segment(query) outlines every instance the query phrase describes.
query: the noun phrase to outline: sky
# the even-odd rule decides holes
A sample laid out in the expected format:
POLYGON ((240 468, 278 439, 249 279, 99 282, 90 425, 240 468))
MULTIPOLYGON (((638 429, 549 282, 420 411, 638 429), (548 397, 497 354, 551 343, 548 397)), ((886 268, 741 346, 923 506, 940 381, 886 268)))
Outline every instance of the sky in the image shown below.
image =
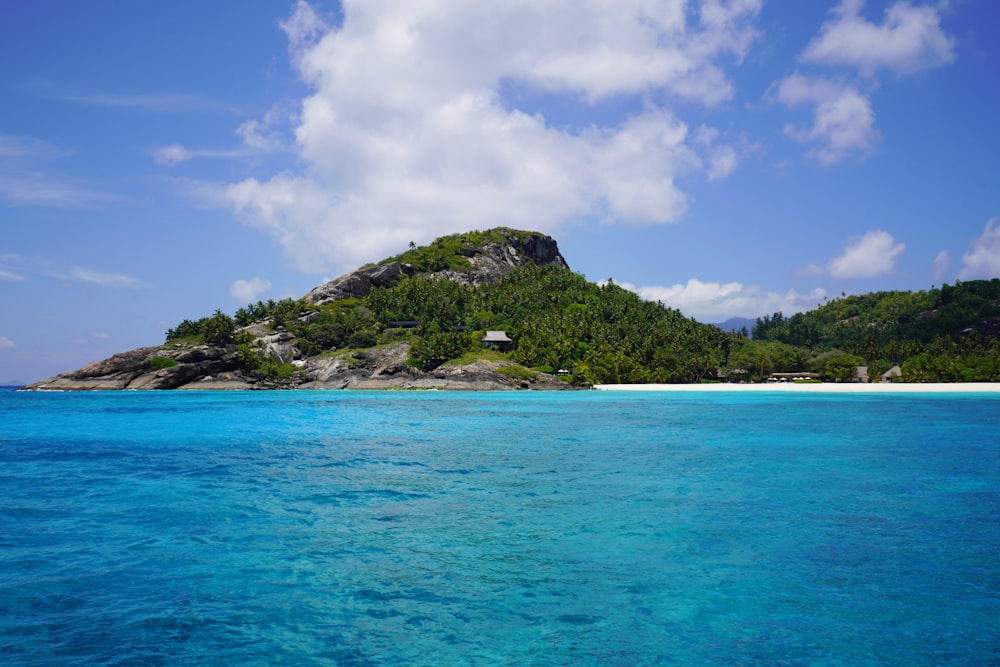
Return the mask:
POLYGON ((886 290, 925 290, 945 283, 1000 276, 1000 8, 996 0, 510 0, 174 1, 166 3, 48 1, 5 3, 0 19, 0 382, 38 380, 135 347, 160 344, 170 326, 260 300, 301 297, 319 283, 442 235, 501 226, 551 233, 572 269, 595 282, 610 280, 704 322, 807 310, 841 295, 886 290))

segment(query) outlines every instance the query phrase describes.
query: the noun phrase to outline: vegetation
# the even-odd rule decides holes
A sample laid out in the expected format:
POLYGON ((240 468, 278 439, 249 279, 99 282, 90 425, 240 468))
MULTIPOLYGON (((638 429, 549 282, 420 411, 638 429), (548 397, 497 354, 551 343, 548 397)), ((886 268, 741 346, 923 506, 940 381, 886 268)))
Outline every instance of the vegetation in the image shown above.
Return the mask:
POLYGON ((475 254, 478 248, 490 243, 499 244, 508 244, 505 234, 517 234, 522 232, 506 228, 497 228, 486 231, 476 231, 442 237, 425 246, 418 247, 411 242, 409 250, 399 255, 386 259, 382 263, 393 261, 411 264, 419 272, 435 272, 447 270, 462 271, 472 266, 467 258, 475 254))
POLYGON ((814 363, 832 378, 843 378, 848 364, 869 366, 869 375, 881 374, 895 365, 901 365, 904 381, 1000 381, 997 365, 1000 361, 1000 279, 965 282, 921 292, 881 292, 852 296, 843 295, 814 310, 785 318, 780 312, 757 320, 752 333, 754 341, 778 342, 800 348, 814 363))
POLYGON ((155 356, 150 361, 150 369, 154 371, 177 366, 178 364, 175 360, 167 357, 155 356))
POLYGON ((254 343, 260 333, 288 332, 296 338, 296 347, 311 356, 401 341, 410 342, 410 364, 426 371, 457 359, 492 358, 508 362, 503 371, 515 379, 565 368, 564 378, 582 383, 684 383, 715 380, 720 369, 729 381, 762 381, 772 373, 816 373, 829 380, 850 380, 858 366, 868 366, 871 377, 900 365, 904 381, 1000 381, 1000 280, 972 281, 923 292, 886 292, 837 298, 812 311, 787 318, 779 312, 758 319, 750 337, 700 323, 658 303, 649 302, 611 282, 600 286, 562 267, 531 265, 514 269, 496 284, 475 287, 425 275, 430 272, 468 268, 468 259, 485 243, 503 244, 514 231, 505 229, 446 236, 425 247, 414 247, 391 259, 410 263, 421 272, 358 299, 346 299, 320 306, 293 299, 262 302, 239 309, 232 319, 220 311, 198 321, 186 320, 166 333, 168 340, 187 339, 234 347, 235 357, 244 367, 272 380, 293 377, 296 367, 274 358, 263 358, 254 343), (505 353, 483 350, 480 341, 486 330, 504 330, 516 343, 505 353), (253 326, 255 334, 237 330, 253 326))
POLYGON ((175 328, 168 330, 166 337, 167 341, 191 338, 195 338, 211 344, 223 345, 233 342, 237 327, 235 321, 219 309, 212 316, 193 321, 185 319, 175 328))

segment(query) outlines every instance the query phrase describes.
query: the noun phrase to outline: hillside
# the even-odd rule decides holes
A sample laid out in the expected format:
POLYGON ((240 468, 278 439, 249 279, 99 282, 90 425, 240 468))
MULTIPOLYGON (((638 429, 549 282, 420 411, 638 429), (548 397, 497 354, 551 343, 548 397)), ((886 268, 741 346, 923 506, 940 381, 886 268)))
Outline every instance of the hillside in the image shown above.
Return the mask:
POLYGON ((786 318, 780 313, 758 319, 753 329, 753 340, 793 346, 806 355, 840 354, 850 356, 879 374, 898 364, 906 381, 1000 381, 1000 279, 962 282, 927 291, 909 292, 900 291, 844 296, 829 302, 814 310, 786 318))

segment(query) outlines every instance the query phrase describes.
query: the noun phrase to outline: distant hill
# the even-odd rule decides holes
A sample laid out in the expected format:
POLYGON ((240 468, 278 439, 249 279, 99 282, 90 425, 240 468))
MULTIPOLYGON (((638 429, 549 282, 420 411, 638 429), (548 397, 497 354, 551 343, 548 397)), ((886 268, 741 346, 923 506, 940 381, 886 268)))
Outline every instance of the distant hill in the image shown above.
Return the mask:
POLYGON ((745 329, 749 334, 757 321, 754 319, 738 317, 732 317, 723 322, 712 324, 715 326, 726 332, 733 332, 737 333, 745 329))

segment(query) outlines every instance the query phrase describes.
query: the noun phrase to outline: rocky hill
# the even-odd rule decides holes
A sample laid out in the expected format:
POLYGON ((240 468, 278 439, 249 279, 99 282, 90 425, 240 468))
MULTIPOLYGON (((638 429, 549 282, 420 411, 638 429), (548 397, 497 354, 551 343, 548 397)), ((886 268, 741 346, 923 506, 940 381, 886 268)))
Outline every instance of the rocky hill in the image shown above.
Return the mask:
POLYGON ((385 339, 345 348, 331 345, 319 350, 314 342, 292 332, 306 330, 331 312, 343 313, 377 288, 389 289, 403 278, 419 276, 427 279, 474 286, 494 284, 518 267, 541 266, 568 268, 554 238, 538 233, 501 228, 445 237, 424 248, 412 247, 409 251, 319 285, 298 301, 258 306, 256 320, 236 327, 232 319, 219 312, 213 317, 190 323, 164 344, 127 351, 25 387, 34 390, 265 389, 283 388, 338 389, 434 388, 476 390, 545 388, 562 390, 573 386, 550 373, 529 370, 495 353, 453 363, 415 365, 410 357, 413 341, 387 323, 379 323, 385 339))
POLYGON ((374 266, 364 267, 316 287, 305 296, 305 301, 311 304, 321 305, 344 299, 365 297, 373 289, 390 287, 403 276, 421 274, 438 279, 447 279, 460 284, 475 285, 493 284, 509 274, 512 268, 529 265, 568 267, 552 237, 538 233, 499 228, 488 232, 476 232, 440 238, 425 248, 415 248, 394 258, 390 258, 374 266))

